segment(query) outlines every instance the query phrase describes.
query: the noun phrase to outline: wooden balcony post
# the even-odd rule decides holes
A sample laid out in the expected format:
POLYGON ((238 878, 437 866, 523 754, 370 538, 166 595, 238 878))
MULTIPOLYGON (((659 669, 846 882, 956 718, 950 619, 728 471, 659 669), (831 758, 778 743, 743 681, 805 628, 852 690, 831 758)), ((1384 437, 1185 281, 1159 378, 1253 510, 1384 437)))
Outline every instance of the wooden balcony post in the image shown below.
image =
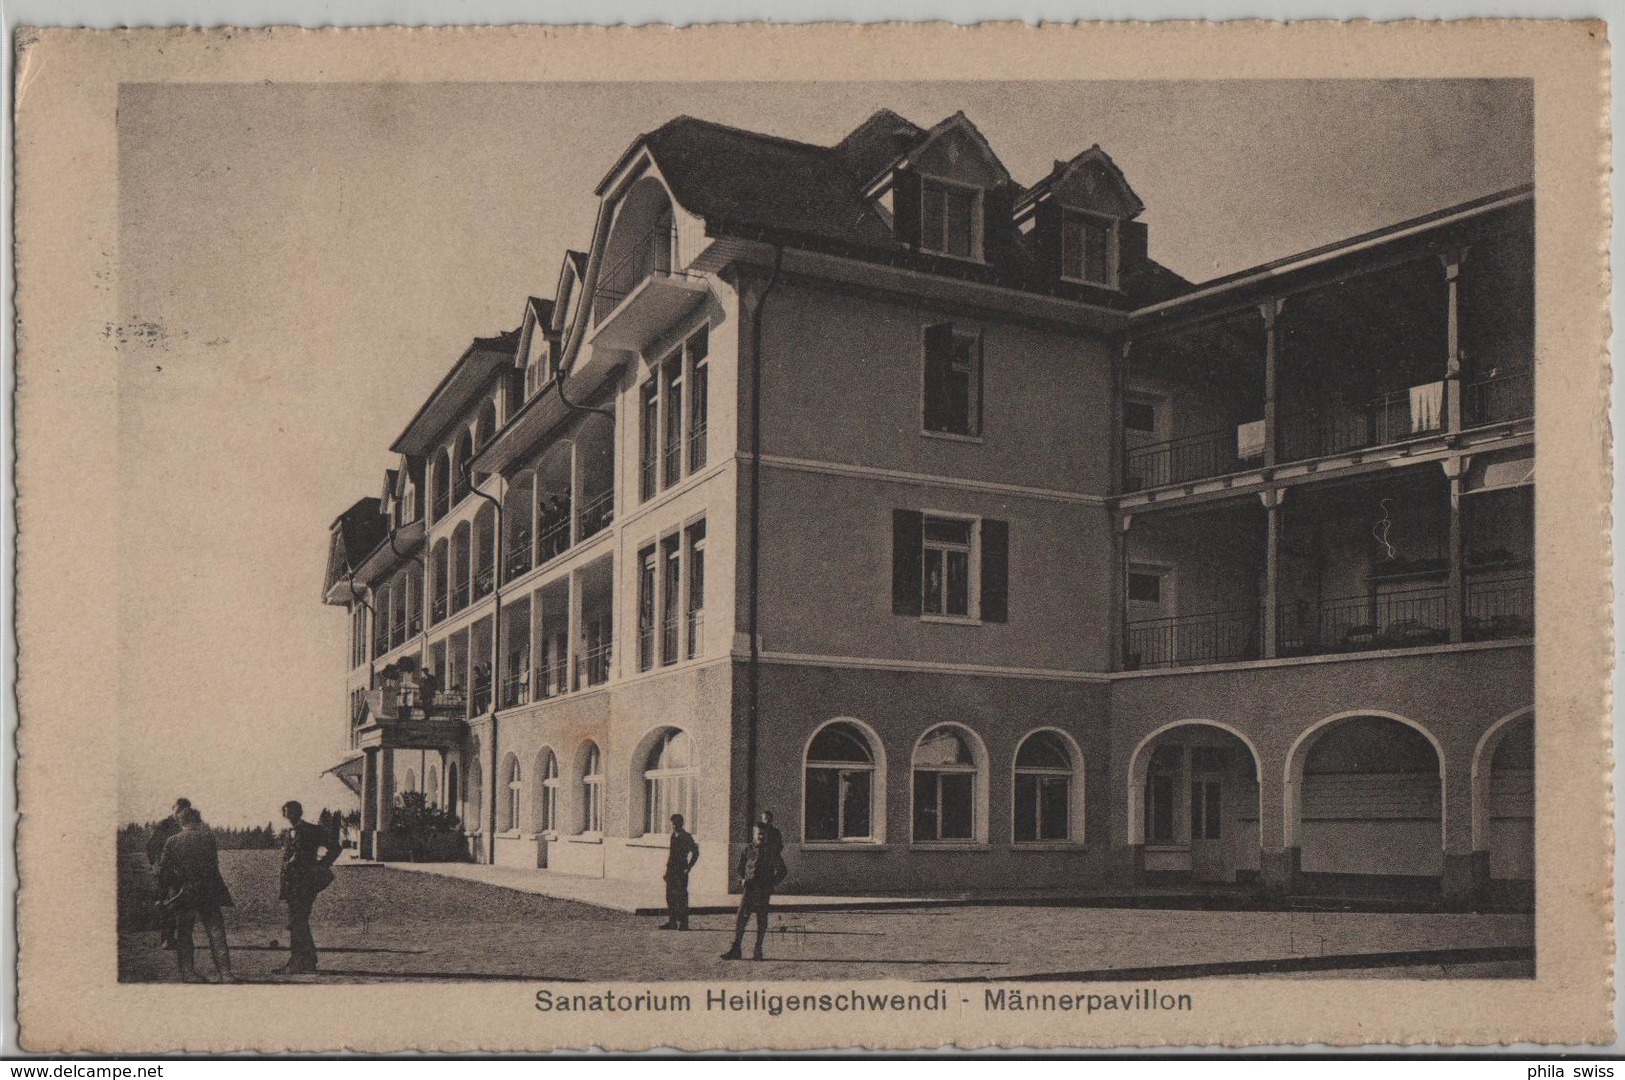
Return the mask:
POLYGON ((1444 393, 1445 429, 1448 434, 1456 434, 1462 430, 1462 381, 1459 321, 1459 278, 1466 251, 1459 250, 1440 254, 1440 259, 1444 270, 1446 286, 1446 326, 1447 350, 1444 393))
POLYGON ((1465 584, 1463 516, 1462 511, 1463 473, 1470 459, 1463 456, 1451 456, 1441 462, 1449 482, 1450 513, 1448 543, 1449 571, 1446 594, 1449 641, 1460 644, 1464 639, 1466 592, 1465 584))
POLYGON ((1279 298, 1272 298, 1260 304, 1259 309, 1264 321, 1265 335, 1265 377, 1264 381, 1265 397, 1265 457, 1264 461, 1266 468, 1276 465, 1278 453, 1277 436, 1278 432, 1277 393, 1279 354, 1278 319, 1284 302, 1279 298))
POLYGON ((1279 573, 1282 505, 1286 493, 1284 488, 1259 492, 1259 496, 1266 510, 1267 520, 1266 543, 1266 564, 1262 653, 1263 659, 1275 659, 1278 654, 1279 628, 1278 624, 1279 604, 1279 573))

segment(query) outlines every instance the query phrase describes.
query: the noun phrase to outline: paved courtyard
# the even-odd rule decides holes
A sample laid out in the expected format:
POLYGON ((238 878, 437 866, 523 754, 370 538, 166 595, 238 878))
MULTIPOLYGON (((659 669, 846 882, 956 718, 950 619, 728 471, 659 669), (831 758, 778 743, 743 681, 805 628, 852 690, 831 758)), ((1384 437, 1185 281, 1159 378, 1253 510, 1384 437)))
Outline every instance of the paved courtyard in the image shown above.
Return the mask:
MULTIPOLYGON (((690 933, 659 931, 660 919, 465 879, 365 865, 340 865, 335 883, 317 902, 313 924, 323 971, 288 981, 335 982, 429 979, 559 981, 799 979, 1028 979, 1049 976, 1083 981, 1223 975, 1235 977, 1525 977, 1531 975, 1532 917, 1518 914, 1400 914, 1160 910, 1096 907, 945 904, 853 910, 826 908, 775 913, 762 963, 723 961, 718 956, 731 941, 731 915, 699 914, 690 933)), ((221 864, 237 903, 226 915, 236 973, 247 981, 271 980, 288 955, 283 909, 277 901, 276 852, 225 852, 221 864)), ((174 981, 174 955, 162 950, 151 930, 120 934, 119 973, 124 981, 174 981)), ((197 933, 199 970, 212 972, 201 930, 197 933)))

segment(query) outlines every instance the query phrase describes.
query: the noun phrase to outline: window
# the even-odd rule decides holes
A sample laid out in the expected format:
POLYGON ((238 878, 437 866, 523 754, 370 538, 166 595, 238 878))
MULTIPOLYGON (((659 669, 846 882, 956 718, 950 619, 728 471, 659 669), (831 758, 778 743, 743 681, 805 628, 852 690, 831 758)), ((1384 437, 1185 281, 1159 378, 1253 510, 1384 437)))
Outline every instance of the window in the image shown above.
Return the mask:
POLYGON ((927 515, 919 511, 893 510, 893 613, 903 615, 979 619, 984 622, 1005 622, 1008 618, 1009 564, 1009 524, 1004 521, 927 515))
POLYGON ((652 545, 639 552, 638 603, 638 667, 640 671, 650 671, 654 662, 654 628, 656 608, 656 549, 652 545))
POLYGON ((980 335, 955 331, 953 324, 938 324, 924 328, 924 428, 927 432, 979 437, 982 432, 982 345, 980 335))
POLYGON ((448 512, 450 507, 451 469, 448 450, 442 449, 436 458, 431 475, 431 522, 436 521, 448 512))
POLYGON ((602 756, 597 744, 590 741, 585 744, 581 753, 582 767, 581 794, 581 833, 600 833, 602 829, 602 789, 603 785, 602 756))
POLYGON ((649 500, 656 492, 656 468, 658 452, 659 404, 659 379, 651 378, 644 383, 641 389, 640 424, 640 459, 639 482, 640 500, 649 500))
POLYGON ((644 833, 659 834, 667 832, 670 817, 674 814, 683 815, 687 829, 692 832, 697 828, 695 766, 691 737, 686 732, 670 729, 663 733, 649 755, 643 773, 646 811, 644 833))
POLYGON ((662 665, 674 664, 679 658, 679 610, 681 575, 681 555, 679 537, 670 535, 661 542, 662 567, 660 616, 661 658, 662 665))
POLYGON ((971 617, 972 521, 927 517, 924 522, 923 614, 930 615, 971 617))
POLYGON ((500 831, 518 830, 522 819, 522 772, 520 764, 516 756, 509 753, 503 761, 503 801, 498 825, 500 831))
POLYGON ((1145 817, 1146 843, 1174 843, 1176 836, 1176 824, 1174 818, 1174 802, 1175 784, 1183 764, 1183 749, 1176 744, 1156 747, 1148 767, 1145 796, 1145 817))
POLYGON ((915 748, 913 759, 913 839, 918 842, 973 840, 977 831, 976 806, 979 770, 967 738, 960 729, 945 725, 929 731, 915 748))
POLYGON ((706 533, 706 524, 702 521, 691 526, 685 531, 688 550, 688 575, 686 609, 686 638, 687 658, 692 659, 703 653, 704 617, 704 580, 706 533))
POLYGON ((456 453, 452 463, 453 481, 451 502, 454 507, 470 494, 471 471, 470 465, 473 455, 473 444, 471 434, 465 430, 460 436, 456 445, 456 453))
POLYGON ((684 382, 683 375, 684 363, 682 350, 678 349, 662 364, 664 405, 662 459, 662 487, 670 487, 676 484, 682 475, 682 439, 684 382))
POLYGON ((980 193, 974 189, 932 180, 924 180, 921 192, 921 246, 923 250, 967 258, 977 258, 976 218, 980 193))
POLYGON ((1123 406, 1123 424, 1126 431, 1154 435, 1158 430, 1157 406, 1154 402, 1146 401, 1125 400, 1123 406))
POLYGON ((686 349, 690 371, 688 457, 688 468, 691 473, 703 468, 707 459, 708 402, 708 327, 701 327, 687 342, 686 349))
POLYGON ((1072 755, 1063 737, 1053 731, 1038 731, 1028 736, 1018 749, 1015 761, 1015 814, 1013 837, 1016 842, 1065 841, 1071 838, 1072 784, 1074 769, 1072 755))
POLYGON ((874 839, 876 762, 869 738, 855 724, 839 721, 827 725, 816 734, 808 749, 804 780, 804 836, 810 842, 862 841, 874 839))
POLYGON ((352 609, 352 641, 351 664, 352 668, 359 667, 367 661, 366 609, 357 603, 352 609))
POLYGON ((1109 287, 1115 287, 1116 268, 1115 247, 1115 224, 1110 218, 1068 211, 1062 221, 1061 253, 1063 278, 1109 287))
POLYGON ((463 817, 470 832, 483 832, 483 816, 481 812, 483 800, 482 768, 478 756, 470 759, 466 775, 465 790, 466 811, 463 817))
POLYGON ((536 824, 538 832, 555 832, 559 827, 559 796, 560 782, 558 761, 556 755, 550 750, 544 750, 539 774, 541 778, 541 790, 537 805, 537 817, 536 824))
POLYGON ((1128 576, 1128 599, 1132 601, 1156 604, 1160 603, 1161 575, 1149 573, 1137 573, 1131 572, 1128 576))
POLYGON ((1222 837, 1222 774, 1228 769, 1228 754, 1224 747, 1192 747, 1190 753, 1191 772, 1190 809, 1191 836, 1193 840, 1218 840, 1222 837))

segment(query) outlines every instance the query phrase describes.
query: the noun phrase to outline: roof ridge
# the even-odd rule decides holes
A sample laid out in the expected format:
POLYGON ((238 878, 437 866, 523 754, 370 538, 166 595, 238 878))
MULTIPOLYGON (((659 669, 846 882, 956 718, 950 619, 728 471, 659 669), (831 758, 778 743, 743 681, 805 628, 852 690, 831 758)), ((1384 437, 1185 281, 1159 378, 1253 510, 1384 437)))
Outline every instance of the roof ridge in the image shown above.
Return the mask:
POLYGON ((682 120, 716 129, 765 141, 775 142, 800 149, 817 151, 823 153, 833 153, 834 147, 794 139, 784 136, 771 133, 758 131, 686 114, 679 114, 644 137, 649 137, 674 125, 682 120))

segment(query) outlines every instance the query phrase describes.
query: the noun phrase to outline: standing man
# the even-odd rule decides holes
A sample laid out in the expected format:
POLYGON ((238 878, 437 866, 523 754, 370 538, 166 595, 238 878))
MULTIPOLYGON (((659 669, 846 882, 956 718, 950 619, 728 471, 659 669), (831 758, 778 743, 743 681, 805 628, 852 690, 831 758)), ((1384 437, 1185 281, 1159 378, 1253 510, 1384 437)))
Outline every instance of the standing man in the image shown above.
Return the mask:
POLYGON ((185 982, 199 983, 208 981, 195 970, 193 931, 195 922, 202 922, 207 935, 218 981, 225 983, 238 983, 231 969, 229 950, 221 909, 234 903, 219 870, 217 842, 196 809, 188 806, 178 812, 179 830, 164 843, 158 866, 159 878, 165 894, 164 905, 175 921, 173 936, 181 979, 185 982))
POLYGON ((737 870, 742 886, 742 895, 736 919, 735 939, 731 948, 720 956, 724 959, 742 959, 741 947, 747 922, 753 913, 756 919, 756 941, 752 959, 762 960, 772 890, 787 877, 787 870, 779 849, 766 842, 766 826, 759 821, 753 827, 752 843, 742 853, 737 870))
POLYGON ((317 969, 317 953, 309 922, 315 897, 335 879, 331 867, 341 851, 319 827, 302 819, 302 805, 295 800, 283 804, 282 813, 290 826, 283 834, 280 898, 288 904, 291 958, 277 974, 310 974, 317 969))
POLYGON ((689 911, 688 880, 690 872, 699 858, 700 850, 692 835, 684 829, 685 821, 681 814, 673 814, 670 819, 672 830, 667 865, 664 876, 668 909, 668 921, 659 928, 666 930, 689 930, 689 911))
POLYGON ((763 829, 763 843, 765 847, 770 848, 778 855, 782 857, 783 845, 782 833, 774 823, 774 815, 771 810, 763 809, 758 814, 758 823, 763 829))
MULTIPOLYGON (((158 823, 153 829, 145 845, 145 855, 150 866, 156 874, 167 841, 181 831, 180 817, 184 811, 192 808, 189 800, 182 797, 176 799, 172 808, 172 814, 158 823)), ((164 949, 175 949, 175 912, 162 901, 166 894, 161 882, 159 886, 160 902, 158 906, 160 943, 164 949)))

